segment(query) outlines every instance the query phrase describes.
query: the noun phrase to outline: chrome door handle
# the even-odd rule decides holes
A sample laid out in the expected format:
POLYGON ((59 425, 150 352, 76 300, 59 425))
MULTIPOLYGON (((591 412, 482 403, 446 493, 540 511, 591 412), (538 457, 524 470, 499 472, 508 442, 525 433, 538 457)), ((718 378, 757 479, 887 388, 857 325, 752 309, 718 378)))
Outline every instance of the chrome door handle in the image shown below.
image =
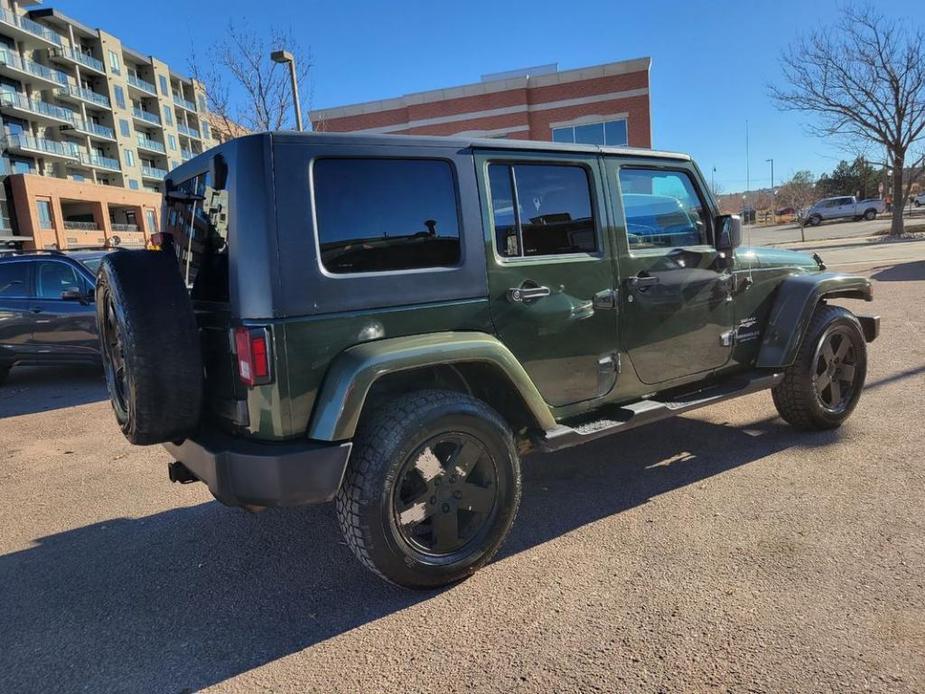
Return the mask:
POLYGON ((530 303, 541 298, 549 296, 551 292, 549 288, 544 286, 522 286, 508 289, 507 294, 508 300, 513 303, 530 303))

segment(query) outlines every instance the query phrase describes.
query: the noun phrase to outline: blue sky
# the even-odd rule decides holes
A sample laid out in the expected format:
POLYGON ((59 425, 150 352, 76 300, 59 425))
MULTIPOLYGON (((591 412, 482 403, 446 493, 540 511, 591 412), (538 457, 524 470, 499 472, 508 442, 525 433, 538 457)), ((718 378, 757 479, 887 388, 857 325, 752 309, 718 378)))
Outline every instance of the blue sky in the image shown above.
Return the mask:
MULTIPOLYGON (((708 177, 715 165, 717 181, 727 193, 746 188, 745 121, 749 120, 751 187, 770 184, 768 158, 774 157, 776 183, 802 168, 818 173, 832 169, 845 154, 835 146, 806 134, 804 115, 778 112, 768 99, 766 85, 779 77, 777 58, 792 36, 830 23, 841 3, 827 0, 708 1, 650 0, 643 2, 572 0, 566 3, 481 1, 374 2, 282 0, 267 4, 241 0, 59 0, 46 0, 45 6, 54 7, 88 25, 108 30, 138 52, 157 55, 179 69, 185 69, 192 41, 200 47, 218 39, 229 17, 262 32, 272 25, 291 26, 311 48, 315 60, 311 107, 327 107, 478 81, 481 74, 555 62, 563 69, 644 56, 652 56, 651 91, 655 147, 692 153, 708 177)), ((890 13, 898 17, 921 17, 921 5, 908 0, 889 2, 890 13)))

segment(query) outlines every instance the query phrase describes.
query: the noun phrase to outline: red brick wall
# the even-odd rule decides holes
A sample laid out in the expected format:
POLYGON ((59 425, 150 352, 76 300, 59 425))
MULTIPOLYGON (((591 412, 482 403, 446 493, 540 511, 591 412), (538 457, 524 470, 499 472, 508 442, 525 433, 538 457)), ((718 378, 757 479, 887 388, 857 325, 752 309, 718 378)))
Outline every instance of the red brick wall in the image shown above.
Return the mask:
POLYGON ((626 96, 600 101, 549 108, 537 108, 552 102, 585 98, 619 92, 649 90, 649 75, 647 70, 541 86, 514 87, 510 89, 483 94, 415 103, 413 95, 403 106, 376 112, 331 118, 315 123, 316 130, 347 132, 387 127, 389 133, 402 134, 450 135, 472 131, 499 131, 509 128, 530 128, 509 133, 509 137, 519 139, 552 140, 550 124, 570 121, 585 116, 628 114, 628 138, 630 146, 651 147, 650 104, 648 93, 626 96), (396 127, 417 121, 473 113, 471 118, 439 123, 428 123, 405 127, 396 127), (478 114, 482 112, 509 107, 525 107, 529 109, 507 114, 478 114))

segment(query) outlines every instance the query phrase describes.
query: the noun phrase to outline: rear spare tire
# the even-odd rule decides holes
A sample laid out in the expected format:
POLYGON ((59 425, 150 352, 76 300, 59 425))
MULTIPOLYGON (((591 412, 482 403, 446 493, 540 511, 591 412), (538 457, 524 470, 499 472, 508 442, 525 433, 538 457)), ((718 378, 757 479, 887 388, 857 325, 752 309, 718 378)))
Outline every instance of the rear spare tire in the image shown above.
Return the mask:
POLYGON ((184 439, 196 429, 199 421, 203 397, 203 368, 197 325, 189 296, 181 277, 175 257, 169 252, 140 250, 111 252, 103 259, 98 272, 96 286, 96 307, 102 357, 110 399, 118 422, 126 438, 133 444, 144 445, 184 439))

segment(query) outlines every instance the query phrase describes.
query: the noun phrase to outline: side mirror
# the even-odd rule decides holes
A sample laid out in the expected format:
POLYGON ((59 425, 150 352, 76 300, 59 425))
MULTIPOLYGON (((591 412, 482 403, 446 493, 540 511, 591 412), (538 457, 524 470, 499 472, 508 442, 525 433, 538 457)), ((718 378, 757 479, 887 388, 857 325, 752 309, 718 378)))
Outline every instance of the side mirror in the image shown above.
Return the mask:
POLYGON ((716 220, 717 235, 715 241, 715 246, 718 251, 725 252, 731 251, 741 245, 741 232, 742 224, 740 215, 719 215, 716 220))
POLYGON ((89 303, 90 297, 79 289, 75 287, 70 287, 61 292, 61 299, 67 301, 77 301, 81 303, 89 303))

